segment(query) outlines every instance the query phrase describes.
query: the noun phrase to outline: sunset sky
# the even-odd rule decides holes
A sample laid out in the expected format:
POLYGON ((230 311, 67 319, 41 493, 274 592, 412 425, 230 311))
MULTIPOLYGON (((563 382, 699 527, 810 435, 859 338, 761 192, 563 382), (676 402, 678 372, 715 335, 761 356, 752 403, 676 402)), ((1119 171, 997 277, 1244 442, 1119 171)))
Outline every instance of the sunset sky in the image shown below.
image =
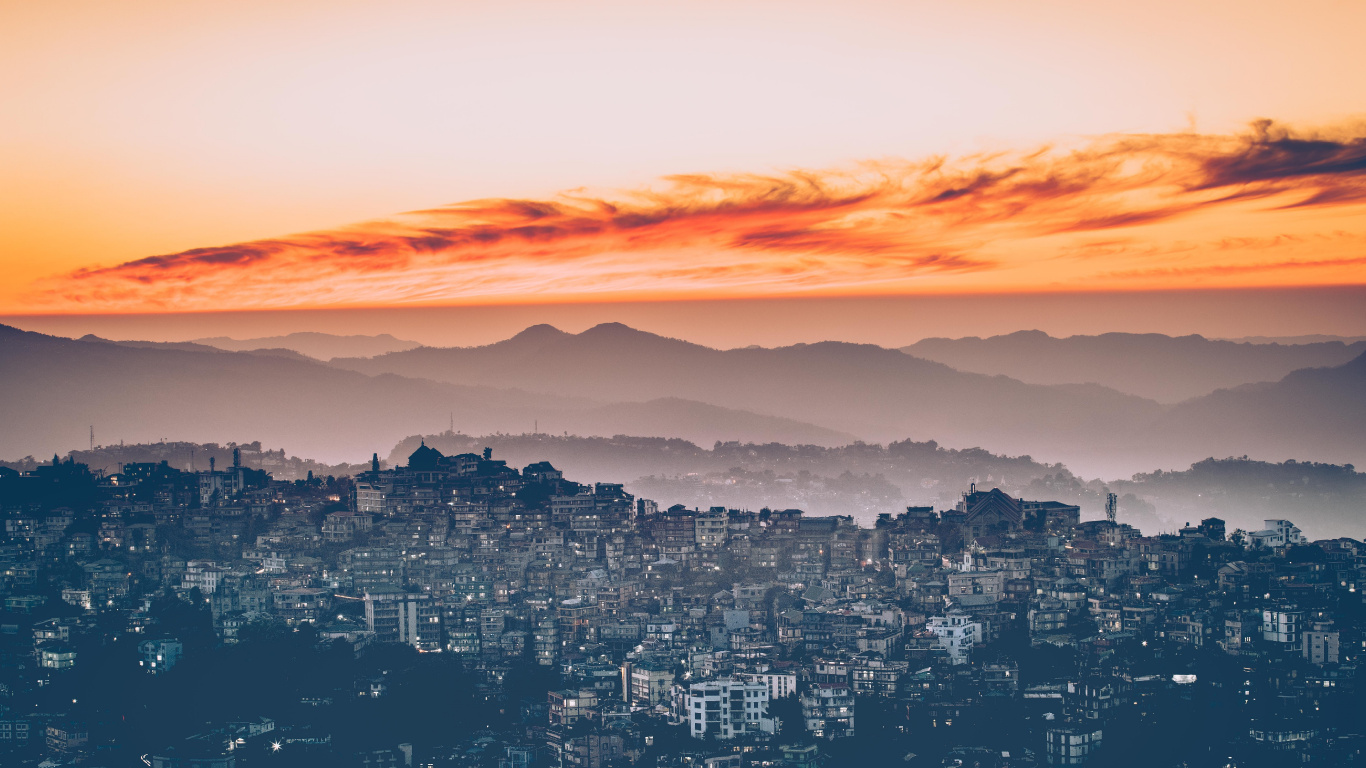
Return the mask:
MULTIPOLYGON (((251 330, 405 330, 400 310, 463 306, 487 331, 427 342, 479 342, 526 321, 638 319, 678 335, 722 304, 731 317, 794 317, 816 308, 844 307, 840 337, 884 342, 888 302, 907 308, 900 339, 1048 326, 1049 315, 1019 308, 1061 305, 1053 332, 1144 330, 1225 334, 1245 316, 1248 334, 1366 333, 1366 70, 1359 57, 1366 5, 1358 2, 1032 3, 641 2, 623 3, 6 3, 0 6, 0 316, 25 327, 161 337, 251 330), (925 323, 952 307, 996 307, 993 323, 925 323), (1122 312, 1097 313, 1109 294, 1122 312)), ((724 343, 792 341, 756 326, 724 343)))

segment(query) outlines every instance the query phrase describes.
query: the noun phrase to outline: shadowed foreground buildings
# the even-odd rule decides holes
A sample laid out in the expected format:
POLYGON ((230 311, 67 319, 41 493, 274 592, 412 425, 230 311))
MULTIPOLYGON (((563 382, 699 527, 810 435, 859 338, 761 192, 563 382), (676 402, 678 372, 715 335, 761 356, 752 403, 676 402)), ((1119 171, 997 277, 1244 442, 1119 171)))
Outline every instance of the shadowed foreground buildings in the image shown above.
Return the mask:
POLYGON ((449 456, 422 444, 402 467, 284 483, 240 466, 189 473, 163 464, 130 465, 104 476, 71 461, 0 475, 6 538, 1 545, 0 742, 4 764, 211 766, 611 766, 1060 765, 1340 765, 1359 760, 1362 740, 1357 660, 1362 651, 1364 550, 1352 539, 1306 542, 1291 521, 1268 519, 1265 530, 1229 537, 1217 518, 1154 537, 1106 520, 1082 523, 1078 507, 970 487, 955 508, 913 507, 860 528, 849 516, 812 517, 799 510, 691 509, 633 497, 616 483, 579 484, 542 460, 519 470, 485 452, 449 456))

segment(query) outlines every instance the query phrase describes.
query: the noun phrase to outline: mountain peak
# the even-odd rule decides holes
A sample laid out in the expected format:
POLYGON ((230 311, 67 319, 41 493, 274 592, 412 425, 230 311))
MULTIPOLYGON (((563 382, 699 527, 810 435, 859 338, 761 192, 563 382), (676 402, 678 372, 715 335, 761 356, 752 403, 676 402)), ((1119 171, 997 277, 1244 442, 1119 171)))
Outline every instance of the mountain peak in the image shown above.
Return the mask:
POLYGON ((638 330, 619 322, 605 322, 594 326, 584 331, 581 335, 634 334, 639 334, 654 335, 638 330))
POLYGON ((550 324, 541 323, 530 326, 513 336, 510 340, 548 340, 562 337, 568 335, 563 331, 550 324))

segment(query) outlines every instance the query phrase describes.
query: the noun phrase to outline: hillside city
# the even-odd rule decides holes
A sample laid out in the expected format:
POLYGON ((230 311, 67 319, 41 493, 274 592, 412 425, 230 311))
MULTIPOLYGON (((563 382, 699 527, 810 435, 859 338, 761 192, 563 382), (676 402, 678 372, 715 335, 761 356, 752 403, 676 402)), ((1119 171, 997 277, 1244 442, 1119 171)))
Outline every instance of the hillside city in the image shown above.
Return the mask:
POLYGON ((696 508, 633 496, 618 482, 574 482, 546 460, 517 469, 485 450, 448 455, 422 442, 400 466, 385 470, 378 456, 352 475, 279 480, 240 459, 193 469, 134 461, 111 473, 58 457, 21 471, 0 466, 0 593, 0 764, 187 768, 290 766, 554 768, 897 765, 997 767, 1062 765, 1227 766, 1338 765, 1360 763, 1366 739, 1356 661, 1366 647, 1366 548, 1352 538, 1309 541, 1291 520, 1269 519, 1261 530, 1229 531, 1218 517, 1190 521, 1174 533, 1150 536, 1118 520, 1112 494, 1103 519, 1083 521, 1080 506, 1056 500, 1017 498, 987 483, 966 485, 954 504, 890 509, 865 526, 849 515, 812 515, 797 509, 696 508))

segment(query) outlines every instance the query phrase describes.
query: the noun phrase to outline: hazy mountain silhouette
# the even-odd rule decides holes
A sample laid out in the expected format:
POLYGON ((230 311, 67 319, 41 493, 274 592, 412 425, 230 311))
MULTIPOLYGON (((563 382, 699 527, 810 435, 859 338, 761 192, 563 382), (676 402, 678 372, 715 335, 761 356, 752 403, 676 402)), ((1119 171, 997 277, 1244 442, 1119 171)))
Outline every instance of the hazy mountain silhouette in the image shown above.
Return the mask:
POLYGON ((367 359, 333 360, 334 365, 370 374, 393 373, 460 384, 505 387, 568 396, 637 400, 673 397, 800 420, 881 442, 897 439, 934 439, 951 446, 983 446, 993 451, 1061 460, 1083 474, 1121 476, 1158 466, 1185 466, 1208 456, 1249 455, 1278 459, 1291 457, 1325 461, 1354 461, 1366 454, 1366 436, 1359 423, 1332 415, 1335 404, 1359 392, 1354 363, 1336 372, 1301 372, 1249 392, 1217 393, 1172 407, 1094 384, 1036 385, 1004 377, 957 371, 943 364, 871 345, 825 342, 772 349, 755 348, 720 350, 649 334, 613 322, 573 335, 540 325, 499 344, 470 348, 421 348, 367 359), (1307 401, 1299 379, 1324 379, 1326 391, 1307 401), (1285 416, 1238 414, 1238 404, 1285 416))
POLYGON ((161 342, 138 340, 113 340, 100 337, 93 334, 88 334, 81 337, 76 341, 109 344, 131 348, 148 349, 158 349, 203 352, 221 352, 218 348, 194 342, 161 342))
POLYGON ((718 440, 836 445, 854 438, 877 442, 933 439, 948 447, 981 446, 994 452, 1063 462, 1083 476, 1121 477, 1158 467, 1179 468, 1212 455, 1366 464, 1366 357, 1332 368, 1298 370, 1277 382, 1235 387, 1169 407, 1097 385, 1046 386, 972 373, 877 346, 827 342, 769 349, 718 350, 606 323, 576 335, 539 325, 497 344, 474 348, 420 348, 367 359, 351 358, 324 364, 287 352, 236 353, 166 345, 62 339, 0 326, 0 456, 40 455, 83 445, 93 423, 101 440, 259 440, 326 461, 355 461, 408 435, 445 430, 453 413, 456 426, 471 433, 531 432, 677 437, 706 445, 718 440))
POLYGON ((1094 336, 1053 337, 1036 330, 983 338, 929 338, 900 350, 910 355, 940 362, 959 370, 1007 376, 1034 384, 1097 383, 1123 392, 1171 404, 1241 384, 1278 380, 1295 369, 1341 365, 1366 351, 1366 342, 1321 341, 1291 344, 1207 339, 1197 335, 1174 337, 1157 334, 1110 333, 1094 336))
POLYGON ((718 350, 609 323, 573 335, 538 326, 499 344, 476 348, 419 349, 362 360, 334 360, 332 364, 371 374, 388 372, 468 385, 483 385, 615 400, 640 400, 675 397, 799 420, 858 435, 865 440, 936 439, 951 445, 982 445, 998 451, 1062 456, 1082 439, 1094 445, 1114 420, 1129 424, 1153 417, 1162 409, 1158 404, 1096 386, 1040 387, 1005 378, 958 372, 944 365, 871 345, 825 342, 772 349, 758 348, 718 350))
POLYGON ((1236 452, 1230 446, 1244 444, 1264 456, 1285 459, 1339 457, 1339 462, 1366 464, 1366 367, 1366 353, 1341 366, 1296 370, 1277 382, 1250 384, 1223 390, 1171 407, 1152 428, 1155 435, 1177 435, 1186 449, 1218 456, 1236 452))
POLYGON ((631 434, 677 436, 704 443, 722 440, 786 441, 831 444, 848 441, 848 435, 798 422, 674 400, 617 404, 601 398, 572 397, 425 381, 392 375, 370 376, 334 368, 289 352, 241 353, 179 349, 172 345, 127 345, 90 339, 74 340, 0 327, 0 456, 46 455, 86 445, 91 424, 101 442, 153 442, 162 438, 199 441, 258 440, 325 461, 358 461, 410 434, 447 428, 452 415, 458 427, 483 433, 530 431, 537 422, 542 429, 590 434, 631 434))
POLYGON ((1310 334, 1294 336, 1249 336, 1233 338, 1219 338, 1214 340, 1230 341, 1237 343, 1268 344, 1276 343, 1283 344, 1299 345, 1324 342, 1341 342, 1345 344, 1354 344, 1360 342, 1366 342, 1366 336, 1346 336, 1323 334, 1310 334))
MULTIPOLYGON (((83 342, 96 342, 138 349, 156 349, 214 353, 224 353, 228 350, 196 342, 160 342, 137 340, 111 340, 102 338, 92 334, 88 334, 77 340, 83 342)), ((278 347, 274 348, 253 348, 242 350, 244 354, 290 358, 315 362, 321 361, 292 349, 278 347)))
POLYGON ((389 334, 369 335, 339 335, 316 332, 298 332, 285 335, 245 339, 234 339, 227 337, 213 337, 193 340, 198 344, 210 346, 229 351, 251 351, 261 349, 287 349, 312 358, 325 361, 335 357, 366 357, 415 348, 421 346, 416 342, 399 339, 389 334))

